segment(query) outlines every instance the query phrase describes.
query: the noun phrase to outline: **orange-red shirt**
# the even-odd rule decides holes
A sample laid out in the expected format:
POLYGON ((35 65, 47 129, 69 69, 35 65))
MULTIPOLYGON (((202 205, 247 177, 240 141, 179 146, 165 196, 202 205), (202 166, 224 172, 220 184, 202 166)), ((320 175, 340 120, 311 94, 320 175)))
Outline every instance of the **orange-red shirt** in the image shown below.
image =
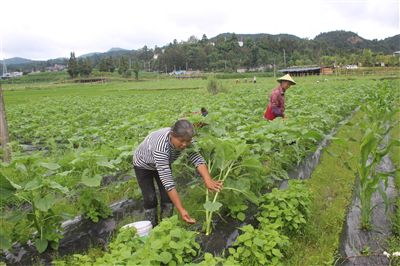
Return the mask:
POLYGON ((272 111, 273 114, 277 117, 284 117, 285 105, 285 93, 282 87, 280 86, 276 87, 271 93, 269 105, 271 107, 272 111))

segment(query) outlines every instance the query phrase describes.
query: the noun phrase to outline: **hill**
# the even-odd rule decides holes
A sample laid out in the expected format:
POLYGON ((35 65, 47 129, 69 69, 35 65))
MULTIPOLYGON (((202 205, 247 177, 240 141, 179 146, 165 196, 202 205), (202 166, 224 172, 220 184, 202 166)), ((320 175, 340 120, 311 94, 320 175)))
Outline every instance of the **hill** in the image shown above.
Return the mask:
POLYGON ((385 39, 381 41, 383 43, 384 47, 386 47, 388 48, 388 52, 392 52, 399 51, 400 49, 400 34, 399 34, 392 37, 385 38, 385 39))
MULTIPOLYGON (((394 58, 389 58, 396 51, 400 51, 400 34, 380 40, 368 40, 351 31, 340 30, 320 33, 313 39, 303 38, 288 34, 271 34, 263 33, 253 34, 221 33, 209 39, 204 35, 200 40, 195 37, 190 37, 188 41, 177 42, 176 40, 164 46, 149 50, 146 45, 141 49, 135 50, 130 50, 114 47, 105 52, 95 52, 82 55, 78 58, 89 58, 93 66, 97 67, 103 59, 111 57, 114 65, 118 67, 122 56, 129 57, 131 63, 135 62, 149 70, 168 71, 190 68, 209 71, 218 70, 233 71, 241 67, 251 68, 275 64, 279 66, 323 64, 331 65, 333 61, 342 64, 353 64, 361 62, 365 65, 374 65, 374 58, 362 58, 365 49, 371 50, 373 56, 382 55, 388 55, 385 59, 380 58, 381 62, 385 61, 389 65, 396 65, 394 58)), ((21 58, 11 58, 5 60, 10 71, 14 70, 30 71, 34 69, 44 69, 55 64, 67 64, 68 58, 61 58, 44 61, 37 61, 21 58)))
POLYGON ((371 40, 365 39, 353 32, 347 31, 332 31, 330 32, 322 33, 316 36, 314 39, 318 44, 326 47, 326 49, 332 52, 338 51, 346 53, 354 53, 363 49, 370 49, 376 53, 390 54, 400 49, 400 34, 392 37, 387 38, 383 40, 376 40, 378 39, 371 40))
MULTIPOLYGON (((19 57, 15 57, 11 58, 5 59, 6 64, 9 65, 26 64, 34 62, 33 60, 23 58, 19 57)), ((0 61, 1 65, 3 62, 1 59, 0 61)))
POLYGON ((277 34, 275 35, 263 33, 253 34, 246 34, 226 33, 222 33, 210 39, 211 41, 215 41, 219 39, 228 39, 235 35, 238 40, 252 39, 254 41, 266 38, 271 39, 277 40, 277 41, 282 39, 301 40, 301 38, 294 35, 286 34, 277 34))

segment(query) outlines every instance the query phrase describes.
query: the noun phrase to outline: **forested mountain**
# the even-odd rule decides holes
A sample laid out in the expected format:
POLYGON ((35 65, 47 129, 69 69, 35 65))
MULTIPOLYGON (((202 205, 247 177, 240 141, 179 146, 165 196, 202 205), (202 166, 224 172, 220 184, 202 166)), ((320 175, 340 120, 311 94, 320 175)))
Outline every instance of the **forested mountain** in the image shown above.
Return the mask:
MULTIPOLYGON (((104 69, 117 69, 123 63, 126 68, 139 68, 143 70, 167 72, 187 69, 209 71, 235 71, 239 68, 252 69, 262 67, 268 70, 275 64, 278 68, 283 67, 305 65, 328 65, 361 64, 367 66, 372 66, 382 62, 386 65, 399 65, 399 58, 393 56, 393 52, 400 50, 400 34, 383 40, 367 40, 353 32, 345 31, 332 31, 317 35, 314 39, 301 38, 288 34, 280 34, 274 35, 262 33, 258 34, 245 34, 223 33, 209 39, 204 34, 201 39, 191 36, 188 40, 179 42, 175 40, 164 46, 151 49, 146 46, 137 50, 127 50, 119 48, 113 48, 104 53, 92 53, 83 55, 77 58, 78 60, 89 59, 93 67, 104 69), (115 66, 105 68, 106 64, 115 66)), ((33 69, 41 69, 54 64, 65 64, 68 58, 63 58, 46 61, 14 60, 7 59, 8 69, 29 71, 33 69)))
MULTIPOLYGON (((33 60, 23 58, 19 57, 12 57, 14 58, 5 59, 5 61, 7 65, 11 65, 26 64, 34 62, 33 60)), ((0 61, 1 65, 3 62, 1 59, 0 61)))
POLYGON ((355 53, 361 50, 365 49, 369 49, 375 53, 391 54, 396 51, 400 50, 400 34, 380 41, 376 40, 368 40, 363 38, 352 32, 342 31, 333 31, 335 32, 322 33, 318 35, 314 38, 314 41, 319 43, 328 49, 332 55, 338 52, 345 53, 355 53))

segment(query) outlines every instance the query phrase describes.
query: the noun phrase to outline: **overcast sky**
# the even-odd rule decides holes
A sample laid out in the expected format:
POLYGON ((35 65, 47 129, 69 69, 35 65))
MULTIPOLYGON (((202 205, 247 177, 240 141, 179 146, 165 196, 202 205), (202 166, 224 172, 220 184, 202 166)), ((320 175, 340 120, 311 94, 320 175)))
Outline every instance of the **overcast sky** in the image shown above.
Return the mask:
POLYGON ((19 57, 40 60, 69 56, 70 51, 75 51, 77 56, 92 52, 104 52, 113 47, 129 49, 137 49, 146 45, 150 48, 167 44, 175 39, 179 41, 186 40, 192 35, 200 38, 204 33, 210 38, 220 33, 228 32, 243 33, 267 33, 271 34, 288 33, 304 38, 313 38, 321 32, 340 30, 352 31, 367 39, 383 39, 400 33, 399 16, 399 0, 248 0, 244 1, 224 0, 199 0, 195 1, 157 0, 140 1, 128 0, 12 0, 0 2, 0 39, 3 45, 4 58, 19 57))

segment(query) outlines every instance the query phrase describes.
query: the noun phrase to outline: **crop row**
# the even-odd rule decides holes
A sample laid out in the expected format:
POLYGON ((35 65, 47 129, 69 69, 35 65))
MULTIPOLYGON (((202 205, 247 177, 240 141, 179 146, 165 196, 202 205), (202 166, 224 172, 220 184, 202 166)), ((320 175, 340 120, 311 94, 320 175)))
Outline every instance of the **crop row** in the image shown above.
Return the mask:
MULTIPOLYGON (((2 164, 1 181, 11 192, 2 197, 2 207, 8 215, 2 218, 2 223, 11 229, 1 235, 11 243, 16 240, 25 241, 36 231, 40 233, 35 240, 38 249, 44 250, 50 245, 55 248, 61 235, 54 233, 54 228, 59 229, 60 222, 65 217, 60 210, 65 206, 67 210, 82 211, 94 221, 107 216, 106 203, 96 191, 104 175, 131 171, 131 152, 150 130, 171 125, 176 119, 187 117, 194 122, 203 122, 209 125, 199 130, 199 147, 209 162, 215 159, 216 168, 210 172, 216 177, 230 162, 239 166, 227 174, 226 187, 232 193, 223 193, 218 199, 206 200, 204 207, 210 214, 206 219, 206 231, 210 232, 213 212, 229 209, 229 214, 242 221, 247 199, 254 202, 263 189, 271 186, 275 180, 287 178, 287 171, 315 149, 318 143, 330 129, 351 112, 373 90, 365 84, 354 87, 350 84, 340 83, 328 84, 301 85, 287 94, 289 120, 279 120, 269 123, 262 118, 267 96, 263 89, 255 87, 233 88, 227 92, 212 96, 204 91, 191 91, 189 95, 184 95, 180 92, 169 92, 159 91, 155 93, 142 92, 123 96, 75 97, 45 98, 39 103, 29 103, 10 106, 8 110, 13 150, 13 161, 9 164, 2 164), (205 118, 189 113, 205 106, 211 113, 205 118), (29 153, 23 152, 23 145, 33 145, 42 149, 29 153), (29 205, 24 211, 15 212, 16 206, 22 203, 29 205)), ((182 158, 176 166, 176 176, 194 176, 182 158)), ((203 193, 202 189, 191 199, 195 207, 199 194, 203 193)), ((127 197, 124 189, 119 196, 127 197)), ((133 180, 129 186, 137 186, 133 180)))

